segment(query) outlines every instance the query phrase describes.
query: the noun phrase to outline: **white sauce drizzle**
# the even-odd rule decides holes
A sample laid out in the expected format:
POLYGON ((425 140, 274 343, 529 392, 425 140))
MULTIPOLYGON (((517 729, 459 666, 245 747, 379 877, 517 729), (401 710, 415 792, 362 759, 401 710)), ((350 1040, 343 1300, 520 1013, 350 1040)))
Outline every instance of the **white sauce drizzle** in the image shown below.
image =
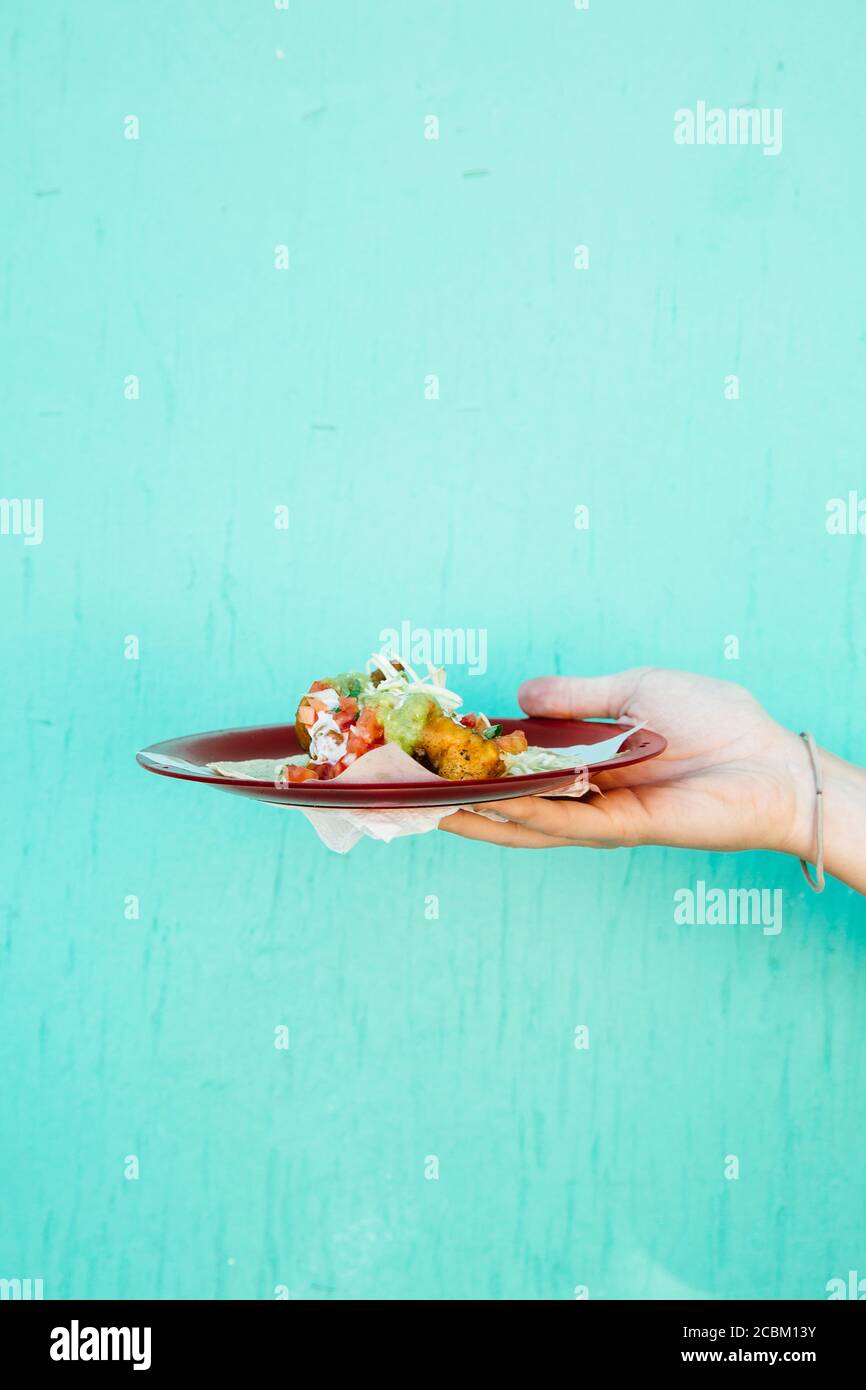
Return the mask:
POLYGON ((310 729, 310 763, 334 765, 347 752, 348 734, 343 732, 329 712, 323 711, 318 716, 315 723, 310 729))

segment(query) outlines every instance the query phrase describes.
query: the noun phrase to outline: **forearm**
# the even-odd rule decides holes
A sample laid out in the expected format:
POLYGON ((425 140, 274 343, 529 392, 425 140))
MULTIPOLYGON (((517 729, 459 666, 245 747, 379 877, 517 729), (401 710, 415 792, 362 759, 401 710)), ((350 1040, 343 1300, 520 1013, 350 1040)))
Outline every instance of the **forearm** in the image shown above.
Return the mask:
POLYGON ((818 750, 824 775, 824 846, 826 871, 861 893, 866 894, 866 771, 823 750, 818 750))

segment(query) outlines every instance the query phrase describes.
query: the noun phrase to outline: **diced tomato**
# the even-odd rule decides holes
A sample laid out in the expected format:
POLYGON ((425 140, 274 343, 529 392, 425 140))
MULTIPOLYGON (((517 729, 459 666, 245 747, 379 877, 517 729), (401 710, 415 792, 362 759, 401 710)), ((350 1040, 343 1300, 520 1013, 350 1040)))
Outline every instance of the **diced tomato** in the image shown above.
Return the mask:
POLYGON ((516 730, 509 734, 500 736, 495 739, 496 744, 502 752, 513 754, 524 752, 528 747, 528 742, 525 734, 523 730, 516 730))
POLYGON ((332 688, 327 681, 314 681, 309 688, 310 693, 314 692, 318 690, 323 690, 332 688))
POLYGON ((347 753, 351 755, 360 756, 369 751, 374 747, 380 746, 384 740, 384 731, 381 723, 374 709, 368 706, 363 709, 356 723, 350 727, 348 734, 347 753))
POLYGON ((345 770, 346 764, 342 758, 334 764, 323 764, 319 771, 319 780, 325 781, 332 780, 345 770))
POLYGON ((355 733, 369 745, 380 742, 384 736, 384 731, 382 725, 374 708, 367 706, 362 711, 352 731, 355 733))
POLYGON ((317 714, 311 702, 303 701, 299 707, 297 714, 297 718, 299 722, 307 726, 311 726, 316 722, 317 714))
POLYGON ((460 718, 460 723, 469 728, 475 728, 477 721, 477 716, 473 713, 467 713, 460 718))
POLYGON ((336 722, 341 729, 346 729, 354 722, 358 715, 359 706, 357 700, 352 697, 341 697, 338 710, 334 712, 334 717, 336 722))
POLYGON ((317 774, 316 770, 308 766, 303 767, 295 766, 287 766, 284 770, 283 775, 286 782, 293 783, 302 783, 311 780, 317 780, 317 774))
POLYGON ((384 739, 372 744, 369 744, 361 738, 355 735, 355 731, 351 730, 349 736, 347 746, 347 752, 346 756, 352 756, 354 759, 360 757, 376 748, 381 747, 384 741, 384 739))

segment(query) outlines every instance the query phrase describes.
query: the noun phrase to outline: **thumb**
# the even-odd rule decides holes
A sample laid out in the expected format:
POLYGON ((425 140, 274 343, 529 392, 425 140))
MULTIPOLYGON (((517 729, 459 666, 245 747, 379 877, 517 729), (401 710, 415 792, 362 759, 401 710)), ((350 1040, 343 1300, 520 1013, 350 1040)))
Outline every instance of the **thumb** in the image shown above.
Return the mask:
POLYGON ((636 671, 627 671, 612 675, 588 677, 571 677, 553 676, 532 679, 523 683, 518 690, 518 700, 523 710, 529 715, 566 718, 599 717, 617 717, 624 712, 634 690, 636 671))

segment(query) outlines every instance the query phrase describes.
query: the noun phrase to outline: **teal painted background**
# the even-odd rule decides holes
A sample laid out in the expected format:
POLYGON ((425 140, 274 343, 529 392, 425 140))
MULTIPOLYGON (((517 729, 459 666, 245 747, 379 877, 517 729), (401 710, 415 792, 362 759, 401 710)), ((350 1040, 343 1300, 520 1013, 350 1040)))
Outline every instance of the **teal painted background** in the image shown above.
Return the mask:
POLYGON ((490 670, 482 682, 454 672, 473 703, 508 713, 521 677, 658 662, 742 680, 784 721, 862 763, 866 538, 826 534, 826 500, 866 486, 866 278, 862 244, 866 11, 862 5, 633 3, 360 3, 55 3, 6 2, 2 51, 5 227, 0 294, 4 341, 2 494, 45 498, 44 544, 2 536, 0 955, 2 1126, 0 1277, 43 1277, 46 1297, 272 1298, 281 1284, 297 1299, 573 1298, 760 1297, 824 1298, 826 1281, 865 1269, 866 904, 837 883, 815 899, 792 860, 651 851, 512 853, 435 834, 332 856, 298 815, 146 776, 133 760, 142 745, 184 731, 285 720, 309 677, 365 658, 384 626, 487 628, 490 670), (674 925, 673 892, 697 881, 784 888, 784 931, 674 925), (783 108, 783 149, 676 147, 672 112, 698 102, 783 108), (589 271, 572 268, 576 244, 590 247, 589 271), (740 661, 723 659, 726 635, 740 637, 740 661), (440 896, 440 920, 424 919, 425 895, 440 896), (290 507, 290 531, 273 528, 275 506, 290 507), (724 399, 727 374, 740 375, 741 399, 724 399), (427 374, 440 375, 440 400, 424 399, 427 374), (590 530, 574 530, 576 505, 590 507, 590 530), (290 270, 273 269, 277 244, 289 246, 290 270), (572 1046, 579 1023, 590 1027, 590 1051, 572 1046), (426 115, 439 116, 440 140, 424 140, 426 115), (123 398, 127 375, 140 376, 140 400, 123 398), (140 896, 140 921, 124 919, 128 894, 140 896), (290 1027, 290 1051, 272 1045, 277 1025, 290 1027), (139 636, 140 660, 124 659, 126 635, 139 636), (140 1180, 124 1179, 126 1155, 139 1156, 140 1180))

